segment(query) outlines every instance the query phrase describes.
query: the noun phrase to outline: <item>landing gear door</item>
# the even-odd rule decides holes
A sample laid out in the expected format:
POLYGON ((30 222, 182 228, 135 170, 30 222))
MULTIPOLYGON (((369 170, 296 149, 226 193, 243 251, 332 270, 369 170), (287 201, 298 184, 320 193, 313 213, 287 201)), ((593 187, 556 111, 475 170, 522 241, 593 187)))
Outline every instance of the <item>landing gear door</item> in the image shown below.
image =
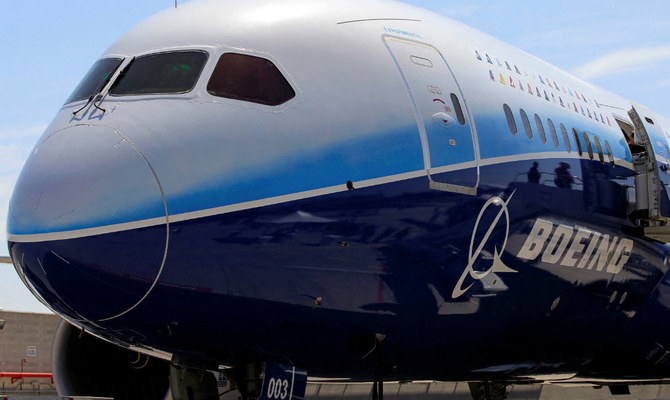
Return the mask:
MULTIPOLYGON (((667 138, 658 118, 654 113, 644 106, 638 104, 634 104, 628 113, 634 126, 636 144, 643 146, 646 151, 641 155, 633 154, 634 163, 638 166, 643 164, 645 169, 638 171, 638 175, 646 175, 646 193, 648 197, 648 215, 649 219, 666 225, 670 218, 670 203, 667 188, 670 183, 670 174, 667 166, 670 161, 670 151, 667 138)), ((636 182, 636 191, 642 189, 636 182)), ((643 209, 644 205, 638 204, 638 209, 643 209)))
POLYGON ((394 60, 404 82, 415 113, 423 150, 425 166, 431 189, 476 195, 479 178, 479 153, 475 129, 465 100, 450 67, 440 52, 431 45, 393 36, 384 36, 384 40, 394 60))

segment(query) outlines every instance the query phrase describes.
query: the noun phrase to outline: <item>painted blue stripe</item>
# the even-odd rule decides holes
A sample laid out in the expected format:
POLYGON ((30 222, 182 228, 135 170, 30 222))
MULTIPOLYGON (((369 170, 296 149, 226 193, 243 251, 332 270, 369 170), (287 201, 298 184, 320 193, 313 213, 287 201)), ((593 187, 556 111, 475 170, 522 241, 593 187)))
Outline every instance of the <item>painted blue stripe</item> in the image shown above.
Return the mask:
POLYGON ((242 174, 230 175, 223 174, 217 183, 208 187, 176 197, 169 196, 168 208, 171 215, 178 214, 289 194, 339 185, 344 186, 348 180, 355 182, 415 171, 423 169, 423 161, 420 140, 416 127, 412 126, 389 132, 383 132, 309 153, 297 153, 292 157, 280 160, 272 164, 259 163, 259 167, 246 171, 242 174))
MULTIPOLYGON (((297 143, 293 156, 268 163, 261 160, 252 168, 239 173, 221 171, 218 177, 203 183, 200 187, 181 193, 166 193, 169 215, 180 214, 340 185, 344 186, 348 180, 355 182, 421 170, 424 166, 420 140, 416 126, 412 125, 394 130, 365 135, 357 139, 323 148, 317 151, 301 152, 297 143)), ((540 141, 532 112, 529 114, 534 133, 533 140, 526 137, 520 118, 516 121, 520 131, 516 136, 511 134, 501 106, 500 111, 484 115, 479 114, 475 119, 479 134, 482 159, 555 151, 560 158, 566 151, 559 125, 563 121, 568 131, 574 153, 575 146, 571 130, 572 126, 578 127, 584 122, 567 114, 552 119, 558 131, 560 148, 555 150, 548 127, 545 125, 547 144, 540 141)), ((26 219, 19 221, 10 212, 8 223, 8 233, 18 235, 25 235, 82 229, 145 220, 164 216, 162 204, 156 200, 146 204, 126 196, 128 206, 120 212, 109 213, 102 206, 88 208, 87 213, 62 223, 57 220, 45 221, 26 219)), ((598 131, 593 124, 594 131, 589 133, 599 135, 602 144, 607 137, 616 158, 631 160, 623 138, 618 141, 612 140, 612 128, 605 127, 598 131)), ((131 188, 141 195, 143 191, 156 188, 131 188)), ((453 159, 452 164, 463 160, 453 159)))

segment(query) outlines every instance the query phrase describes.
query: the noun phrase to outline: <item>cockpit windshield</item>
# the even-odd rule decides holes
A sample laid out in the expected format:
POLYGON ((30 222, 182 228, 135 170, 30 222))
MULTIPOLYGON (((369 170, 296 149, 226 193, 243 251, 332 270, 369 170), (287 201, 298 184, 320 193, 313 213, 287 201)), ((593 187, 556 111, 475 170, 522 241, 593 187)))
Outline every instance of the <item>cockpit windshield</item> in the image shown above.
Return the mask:
POLYGON ((208 83, 207 89, 210 94, 214 96, 273 106, 282 104, 295 97, 296 93, 278 68, 268 59, 250 55, 234 53, 225 53, 220 58, 208 83))
POLYGON ((97 61, 94 64, 80 83, 66 101, 66 104, 81 100, 89 99, 93 95, 100 92, 123 61, 121 58, 105 58, 97 61))
POLYGON ((148 55, 137 57, 126 67, 110 90, 110 94, 115 95, 171 94, 190 92, 195 85, 208 57, 208 53, 201 51, 175 51, 148 55))

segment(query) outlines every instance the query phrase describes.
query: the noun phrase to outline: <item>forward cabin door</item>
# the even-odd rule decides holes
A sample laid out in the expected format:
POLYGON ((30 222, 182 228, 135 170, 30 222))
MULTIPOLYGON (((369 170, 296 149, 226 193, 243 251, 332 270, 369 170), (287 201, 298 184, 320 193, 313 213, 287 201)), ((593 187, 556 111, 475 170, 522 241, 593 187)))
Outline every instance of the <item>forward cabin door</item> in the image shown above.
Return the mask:
POLYGON ((438 49, 428 44, 391 36, 384 36, 384 40, 406 86, 410 101, 415 112, 419 132, 423 148, 424 162, 431 189, 476 195, 479 181, 479 152, 476 134, 470 113, 459 86, 447 62, 438 49))
POLYGON ((645 106, 634 103, 628 113, 634 126, 635 131, 636 143, 643 145, 646 149, 645 153, 639 156, 633 155, 633 160, 638 175, 636 179, 636 208, 645 212, 646 216, 642 216, 647 222, 644 227, 645 236, 664 243, 670 242, 670 201, 668 191, 670 184, 670 150, 668 140, 657 116, 645 106))

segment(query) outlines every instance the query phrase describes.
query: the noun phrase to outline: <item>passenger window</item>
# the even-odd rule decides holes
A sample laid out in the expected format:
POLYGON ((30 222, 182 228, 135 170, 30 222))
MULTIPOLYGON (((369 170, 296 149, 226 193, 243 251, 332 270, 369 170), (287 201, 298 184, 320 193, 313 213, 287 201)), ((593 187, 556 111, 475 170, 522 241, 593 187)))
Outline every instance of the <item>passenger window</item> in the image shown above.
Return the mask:
POLYGON ((552 120, 548 119, 547 121, 554 146, 557 150, 559 147, 559 141, 556 130, 555 125, 554 125, 552 120))
POLYGON ((189 92, 193 89, 208 57, 207 53, 203 51, 177 51, 154 54, 138 57, 128 65, 110 90, 111 95, 173 94, 189 92))
POLYGON ((450 96, 457 116, 457 117, 459 124, 464 125, 465 125, 465 119, 458 97, 453 93, 452 92, 450 96))
POLYGON ((607 151, 609 161, 613 168, 615 165, 615 161, 611 147, 607 140, 604 141, 606 151, 607 151))
POLYGON ((571 151, 571 146, 568 134, 566 129, 563 123, 562 124, 561 122, 560 127, 564 141, 566 148, 567 152, 570 153, 571 151))
POLYGON ((593 137, 596 148, 600 162, 603 164, 605 163, 604 156, 601 144, 597 136, 595 136, 593 137))
POLYGON ((119 67, 123 60, 119 58, 107 58, 96 61, 83 79, 68 98, 65 103, 66 104, 81 100, 88 99, 102 90, 116 70, 119 67))
POLYGON ((587 153, 588 153, 589 159, 593 160, 594 156, 594 155, 590 140, 587 133, 585 132, 583 132, 583 137, 586 145, 587 153))
POLYGON ((575 128, 572 128, 572 132, 576 143, 577 151, 580 156, 582 156, 583 152, 579 136, 575 128))
POLYGON ((546 142, 546 135, 542 122, 540 118, 536 113, 534 117, 540 138, 543 144, 547 143, 546 142))
POLYGON ((264 58, 249 55, 234 53, 226 53, 221 56, 208 83, 207 90, 211 95, 226 98, 273 106, 282 104, 295 97, 295 92, 284 76, 271 61, 264 58))
POLYGON ((526 133, 529 139, 532 139, 533 135, 532 130, 530 123, 530 122, 526 113, 523 109, 520 109, 520 113, 523 125, 526 133))
POLYGON ((510 131, 513 135, 517 135, 518 132, 515 120, 512 112, 510 108, 507 104, 504 104, 503 107, 504 111, 510 131))

